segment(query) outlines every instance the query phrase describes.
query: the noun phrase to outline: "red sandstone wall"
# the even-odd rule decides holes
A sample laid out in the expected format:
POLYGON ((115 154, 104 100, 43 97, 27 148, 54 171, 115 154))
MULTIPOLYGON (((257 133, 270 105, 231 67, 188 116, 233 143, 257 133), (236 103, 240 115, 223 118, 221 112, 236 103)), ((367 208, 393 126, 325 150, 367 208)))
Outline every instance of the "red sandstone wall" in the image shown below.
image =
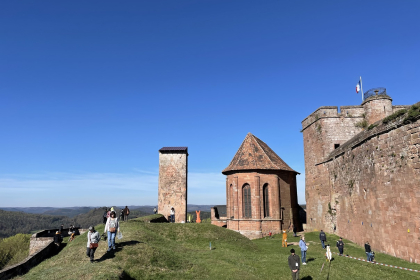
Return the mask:
POLYGON ((322 197, 307 184, 307 191, 311 205, 308 209, 308 225, 313 229, 323 229, 330 232, 335 223, 338 234, 361 245, 369 241, 374 251, 379 251, 414 262, 420 263, 420 163, 419 155, 420 145, 420 120, 413 124, 400 126, 401 120, 387 125, 381 125, 370 131, 365 131, 347 143, 348 147, 334 155, 332 160, 315 167, 324 184, 322 197), (332 206, 330 212, 328 202, 332 206))
POLYGON ((275 174, 266 174, 258 172, 240 172, 233 174, 227 176, 227 228, 238 231, 251 239, 262 237, 263 233, 270 230, 274 233, 279 233, 283 227, 288 228, 291 221, 299 225, 297 203, 296 176, 293 172, 280 171, 275 174), (252 218, 243 218, 243 207, 242 188, 245 184, 249 184, 251 188, 251 204, 252 218), (269 207, 270 212, 268 217, 264 217, 263 194, 263 186, 268 183, 269 191, 269 207))
POLYGON ((420 120, 414 124, 403 126, 377 136, 347 152, 331 162, 327 163, 330 175, 335 178, 331 183, 332 191, 331 203, 337 208, 337 233, 361 245, 367 240, 371 243, 373 250, 381 251, 413 262, 420 263, 420 163, 419 155, 420 141, 420 120))
POLYGON ((305 167, 305 186, 306 208, 308 213, 307 220, 307 226, 308 230, 317 229, 326 229, 325 225, 329 221, 331 225, 331 218, 322 215, 327 211, 326 207, 330 199, 330 185, 328 173, 324 166, 315 166, 335 149, 334 144, 343 144, 351 138, 361 132, 361 128, 357 128, 355 124, 363 119, 363 108, 359 106, 342 106, 340 115, 337 111, 337 107, 321 107, 305 119, 302 123, 303 128, 305 167))

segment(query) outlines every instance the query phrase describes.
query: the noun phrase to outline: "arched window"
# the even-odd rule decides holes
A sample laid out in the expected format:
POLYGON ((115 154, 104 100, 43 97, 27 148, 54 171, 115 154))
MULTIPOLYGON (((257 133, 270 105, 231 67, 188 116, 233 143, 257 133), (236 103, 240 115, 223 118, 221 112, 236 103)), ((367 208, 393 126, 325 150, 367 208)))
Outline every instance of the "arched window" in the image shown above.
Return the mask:
POLYGON ((263 197, 264 213, 264 217, 268 217, 270 216, 269 203, 269 185, 267 184, 266 183, 263 187, 263 197))
POLYGON ((231 183, 230 188, 230 215, 233 219, 234 217, 234 197, 233 186, 231 183))
POLYGON ((246 183, 243 187, 243 217, 246 218, 250 218, 252 217, 251 210, 251 190, 249 185, 247 184, 246 183))

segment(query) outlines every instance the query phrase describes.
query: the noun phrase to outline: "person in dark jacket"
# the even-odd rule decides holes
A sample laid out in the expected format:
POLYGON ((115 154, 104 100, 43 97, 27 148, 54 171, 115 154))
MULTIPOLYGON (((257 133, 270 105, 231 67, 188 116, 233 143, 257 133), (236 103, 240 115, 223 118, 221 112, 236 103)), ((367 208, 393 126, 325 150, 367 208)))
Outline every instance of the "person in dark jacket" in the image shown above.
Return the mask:
POLYGON ((297 237, 297 228, 294 224, 292 225, 293 229, 293 236, 296 237, 297 237))
POLYGON ((369 243, 370 242, 366 242, 364 246, 365 247, 365 251, 367 256, 367 261, 371 261, 369 262, 373 261, 373 255, 371 249, 371 247, 369 243))
POLYGON ((108 211, 107 207, 104 208, 103 219, 103 224, 107 224, 106 223, 108 216, 108 211))
POLYGON ((299 280, 299 274, 300 262, 300 258, 299 256, 295 254, 295 250, 293 249, 290 250, 291 254, 288 258, 288 263, 290 270, 291 268, 292 278, 294 280, 299 280))
POLYGON ((124 215, 124 221, 128 221, 128 217, 130 213, 130 211, 128 207, 127 206, 123 209, 124 215))
POLYGON ((56 231, 56 234, 54 236, 54 242, 58 248, 59 247, 60 247, 62 240, 63 240, 60 232, 58 231, 56 231))
POLYGON ((321 230, 319 235, 320 241, 321 239, 322 248, 325 249, 325 243, 327 240, 326 241, 326 236, 325 232, 322 231, 324 230, 321 230))
POLYGON ((340 255, 343 255, 344 244, 341 237, 340 238, 337 242, 337 245, 339 252, 340 255))

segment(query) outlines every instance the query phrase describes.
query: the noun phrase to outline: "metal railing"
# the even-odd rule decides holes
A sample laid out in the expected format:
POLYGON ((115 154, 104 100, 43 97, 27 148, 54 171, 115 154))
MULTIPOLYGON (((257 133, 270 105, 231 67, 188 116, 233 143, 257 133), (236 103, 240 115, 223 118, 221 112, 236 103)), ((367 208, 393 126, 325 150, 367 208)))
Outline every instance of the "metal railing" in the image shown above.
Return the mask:
POLYGON ((376 88, 374 88, 369 90, 364 93, 364 100, 365 100, 369 97, 375 95, 387 95, 386 88, 380 87, 376 88))

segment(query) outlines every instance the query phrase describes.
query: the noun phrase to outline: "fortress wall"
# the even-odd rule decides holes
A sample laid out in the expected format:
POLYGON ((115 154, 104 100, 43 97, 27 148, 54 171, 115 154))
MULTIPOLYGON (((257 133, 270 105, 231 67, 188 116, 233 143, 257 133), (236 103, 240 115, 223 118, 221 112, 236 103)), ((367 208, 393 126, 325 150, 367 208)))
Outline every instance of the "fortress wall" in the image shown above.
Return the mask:
POLYGON ((316 166, 320 161, 328 156, 335 148, 336 144, 341 145, 351 138, 360 133, 361 129, 354 125, 363 119, 361 111, 363 108, 360 106, 343 106, 341 109, 343 113, 347 115, 347 107, 354 109, 359 116, 354 116, 349 113, 350 117, 326 117, 320 118, 310 125, 306 127, 304 122, 302 122, 304 143, 305 171, 305 186, 306 208, 308 213, 318 213, 307 216, 307 229, 324 229, 326 222, 324 215, 322 215, 326 210, 326 206, 330 198, 329 185, 329 177, 324 175, 328 173, 328 166, 322 165, 316 166))
POLYGON ((316 166, 320 181, 324 183, 322 192, 318 194, 307 184, 309 195, 309 202, 308 217, 317 220, 313 223, 308 222, 312 229, 323 229, 331 233, 334 223, 338 234, 361 245, 369 241, 374 251, 379 251, 414 262, 420 263, 420 162, 419 154, 420 146, 420 120, 412 124, 403 125, 400 120, 391 124, 378 126, 371 131, 365 131, 352 139, 328 161, 316 166), (332 206, 329 211, 328 202, 332 206), (318 208, 322 207, 320 211, 314 211, 318 208))

